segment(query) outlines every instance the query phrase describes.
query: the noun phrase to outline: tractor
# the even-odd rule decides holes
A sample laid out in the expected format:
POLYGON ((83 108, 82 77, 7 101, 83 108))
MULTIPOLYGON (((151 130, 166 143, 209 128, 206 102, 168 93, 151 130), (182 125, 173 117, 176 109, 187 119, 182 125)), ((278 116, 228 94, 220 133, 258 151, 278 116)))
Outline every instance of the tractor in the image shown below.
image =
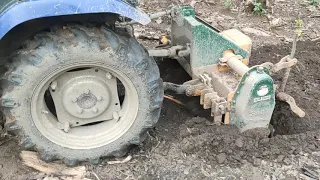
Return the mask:
POLYGON ((270 120, 275 106, 275 99, 278 98, 289 103, 292 110, 302 118, 305 114, 296 104, 293 98, 284 92, 284 88, 274 84, 271 74, 286 68, 288 73, 298 60, 291 56, 284 57, 277 65, 267 62, 258 66, 248 67, 252 43, 250 38, 236 29, 220 31, 199 18, 191 7, 173 7, 167 11, 148 15, 136 9, 139 2, 132 0, 22 0, 1 0, 0 32, 1 94, 0 104, 3 115, 3 131, 18 137, 20 146, 26 150, 37 151, 42 160, 48 162, 60 159, 69 166, 75 166, 80 162, 87 161, 93 164, 98 164, 102 157, 117 156, 124 156, 132 145, 140 144, 145 138, 147 130, 154 127, 159 118, 165 90, 188 96, 199 96, 199 103, 206 109, 211 109, 212 121, 218 124, 231 124, 237 126, 242 133, 269 131, 270 120), (147 25, 151 20, 161 16, 170 16, 172 22, 170 40, 164 35, 165 45, 148 50, 139 43, 134 36, 133 24, 147 25), (161 81, 158 67, 153 57, 168 57, 178 61, 192 79, 182 84, 161 81))

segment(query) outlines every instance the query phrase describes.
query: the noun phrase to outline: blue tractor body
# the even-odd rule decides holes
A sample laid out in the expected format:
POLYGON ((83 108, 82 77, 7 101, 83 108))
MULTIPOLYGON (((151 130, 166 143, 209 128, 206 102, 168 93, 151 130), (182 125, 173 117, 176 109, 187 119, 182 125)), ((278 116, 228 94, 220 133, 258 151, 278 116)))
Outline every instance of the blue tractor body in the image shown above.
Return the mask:
POLYGON ((3 0, 1 4, 2 4, 2 11, 0 17, 0 40, 11 30, 18 25, 28 21, 37 19, 41 18, 61 16, 76 15, 82 14, 103 13, 111 13, 120 15, 131 19, 140 23, 144 25, 150 23, 150 18, 144 13, 138 10, 131 5, 127 3, 120 0, 39 0, 13 1, 3 0))

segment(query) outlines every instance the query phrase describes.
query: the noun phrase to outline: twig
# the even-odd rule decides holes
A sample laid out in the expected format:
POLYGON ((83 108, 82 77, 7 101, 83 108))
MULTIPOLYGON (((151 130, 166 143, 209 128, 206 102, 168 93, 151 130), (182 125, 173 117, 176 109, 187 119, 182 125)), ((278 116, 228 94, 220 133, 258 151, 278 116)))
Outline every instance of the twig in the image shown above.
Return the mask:
POLYGON ((320 14, 318 15, 313 15, 309 17, 311 18, 320 18, 320 14))
MULTIPOLYGON (((290 66, 289 68, 287 68, 284 74, 284 75, 280 88, 280 92, 284 92, 286 86, 291 70, 290 66)), ((296 51, 297 40, 298 38, 298 34, 296 34, 296 35, 293 42, 292 49, 291 53, 289 58, 292 59, 293 59, 296 51)))
POLYGON ((9 138, 8 139, 1 142, 0 141, 0 146, 8 142, 14 138, 11 137, 9 138))
POLYGON ((150 36, 141 34, 135 37, 138 39, 147 40, 160 40, 160 37, 156 36, 150 36))
POLYGON ((41 160, 36 152, 24 151, 23 150, 20 154, 21 159, 23 164, 34 169, 44 173, 48 175, 63 176, 72 177, 75 179, 84 179, 85 176, 87 171, 85 166, 72 167, 68 167, 64 164, 60 164, 55 162, 47 163, 41 160))
POLYGON ((184 105, 182 102, 176 99, 174 99, 174 98, 167 95, 164 95, 164 99, 165 98, 174 102, 180 105, 184 105))
MULTIPOLYGON (((291 71, 291 68, 290 67, 286 69, 282 82, 280 88, 280 92, 284 92, 286 87, 287 82, 291 71)), ((300 35, 298 31, 295 35, 293 42, 291 53, 289 58, 292 59, 294 58, 296 52, 296 48, 298 39, 301 34, 300 35)), ((300 16, 300 12, 298 12, 298 20, 301 20, 300 16)), ((299 30, 299 27, 301 31, 301 29, 300 24, 298 28, 299 30)))
POLYGON ((157 145, 153 148, 151 149, 150 153, 152 153, 160 144, 162 142, 157 139, 158 141, 157 145))
POLYGON ((100 179, 97 174, 93 171, 91 171, 91 174, 94 175, 97 180, 101 180, 100 179))
POLYGON ((124 159, 120 161, 108 161, 107 164, 111 165, 116 164, 120 164, 128 162, 132 159, 132 156, 130 155, 128 156, 124 159))

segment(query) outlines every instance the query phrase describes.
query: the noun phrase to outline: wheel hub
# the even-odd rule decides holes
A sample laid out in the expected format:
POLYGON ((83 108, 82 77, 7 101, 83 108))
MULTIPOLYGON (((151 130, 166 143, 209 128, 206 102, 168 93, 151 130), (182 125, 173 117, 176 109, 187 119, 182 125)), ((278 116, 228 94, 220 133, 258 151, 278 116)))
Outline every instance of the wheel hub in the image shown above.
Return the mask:
POLYGON ((117 90, 117 83, 116 78, 106 71, 95 69, 86 69, 88 70, 83 70, 63 73, 51 83, 50 90, 53 100, 55 104, 58 121, 63 124, 67 123, 71 126, 76 126, 113 119, 114 113, 118 113, 120 110, 120 105, 117 90))

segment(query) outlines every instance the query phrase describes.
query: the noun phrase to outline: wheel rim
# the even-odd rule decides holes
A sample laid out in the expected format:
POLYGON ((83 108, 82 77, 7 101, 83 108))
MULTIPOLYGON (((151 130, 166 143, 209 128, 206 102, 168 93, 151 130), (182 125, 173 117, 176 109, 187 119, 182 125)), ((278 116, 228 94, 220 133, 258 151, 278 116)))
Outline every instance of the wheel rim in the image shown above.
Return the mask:
MULTIPOLYGON (((137 116, 139 103, 137 90, 132 82, 124 73, 109 66, 106 66, 102 64, 83 64, 79 63, 70 65, 57 69, 43 78, 39 83, 34 92, 31 102, 31 113, 33 121, 38 130, 49 140, 61 146, 72 149, 91 149, 100 147, 111 143, 125 134, 130 128, 134 122, 137 116), (59 86, 59 84, 55 84, 55 81, 74 70, 79 71, 97 70, 109 73, 121 83, 125 89, 124 98, 120 106, 122 109, 115 114, 112 111, 112 119, 101 119, 99 122, 99 117, 102 117, 101 114, 108 114, 104 117, 110 116, 110 113, 100 113, 105 112, 110 108, 112 102, 107 103, 107 107, 98 110, 94 109, 97 102, 101 98, 94 93, 98 93, 98 91, 92 93, 91 95, 85 96, 82 94, 90 94, 86 92, 78 95, 77 102, 70 106, 82 107, 82 113, 87 113, 91 110, 91 114, 98 114, 93 117, 89 115, 85 118, 81 118, 81 112, 79 116, 72 112, 72 108, 66 111, 74 117, 65 116, 59 117, 59 110, 56 111, 57 115, 50 109, 50 103, 45 101, 45 94, 50 88, 51 95, 53 86, 59 86), (64 122, 75 117, 79 119, 80 125, 70 124, 69 122, 69 129, 65 127, 67 123, 61 123, 63 118, 64 122), (96 119, 93 123, 89 120, 96 119)), ((100 86, 104 86, 103 83, 95 81, 94 75, 91 82, 78 82, 89 85, 96 83, 94 87, 100 86)), ((61 106, 57 106, 54 95, 53 96, 55 110, 61 108, 61 106)), ((65 109, 70 105, 68 101, 67 103, 63 103, 65 109)), ((77 85, 71 84, 76 87, 73 90, 77 89, 77 85)), ((75 98, 70 97, 74 103, 75 98)), ((96 91, 93 87, 91 91, 96 91)), ((108 74, 104 77, 108 78, 108 74)))

